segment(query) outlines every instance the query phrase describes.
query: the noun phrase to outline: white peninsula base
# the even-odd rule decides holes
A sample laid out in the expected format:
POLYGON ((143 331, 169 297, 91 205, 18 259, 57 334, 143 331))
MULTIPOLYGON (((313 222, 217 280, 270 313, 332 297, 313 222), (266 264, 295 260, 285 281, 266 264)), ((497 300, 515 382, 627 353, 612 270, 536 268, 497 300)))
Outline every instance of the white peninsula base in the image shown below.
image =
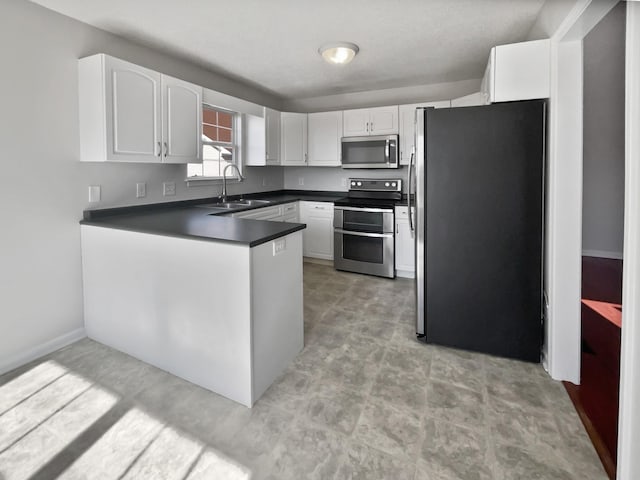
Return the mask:
POLYGON ((249 407, 260 397, 303 347, 302 236, 301 231, 252 247, 244 244, 173 237, 86 225, 81 225, 85 326, 88 337, 121 351, 249 407))

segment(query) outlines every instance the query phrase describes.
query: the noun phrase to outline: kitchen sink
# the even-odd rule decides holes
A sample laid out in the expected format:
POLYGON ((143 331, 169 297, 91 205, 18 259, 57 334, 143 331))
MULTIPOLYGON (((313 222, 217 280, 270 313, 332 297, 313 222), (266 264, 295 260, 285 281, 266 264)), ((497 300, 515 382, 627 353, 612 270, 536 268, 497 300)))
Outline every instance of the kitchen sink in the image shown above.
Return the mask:
POLYGON ((241 200, 225 202, 215 203, 208 204, 196 205, 197 207, 206 208, 218 208, 231 210, 234 209, 251 206, 267 205, 272 202, 265 200, 259 200, 248 199, 244 200, 241 200))

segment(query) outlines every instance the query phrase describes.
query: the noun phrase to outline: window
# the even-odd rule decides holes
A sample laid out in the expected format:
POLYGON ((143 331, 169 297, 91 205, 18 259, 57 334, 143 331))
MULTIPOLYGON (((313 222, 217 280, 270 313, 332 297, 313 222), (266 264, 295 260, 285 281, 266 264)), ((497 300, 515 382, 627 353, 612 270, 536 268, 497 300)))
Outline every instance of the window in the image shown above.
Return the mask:
POLYGON ((198 177, 207 178, 215 178, 222 177, 224 169, 228 164, 237 163, 237 150, 236 139, 238 134, 236 113, 215 108, 205 104, 203 108, 202 143, 202 152, 203 160, 202 164, 188 164, 187 169, 188 180, 192 180, 198 177))

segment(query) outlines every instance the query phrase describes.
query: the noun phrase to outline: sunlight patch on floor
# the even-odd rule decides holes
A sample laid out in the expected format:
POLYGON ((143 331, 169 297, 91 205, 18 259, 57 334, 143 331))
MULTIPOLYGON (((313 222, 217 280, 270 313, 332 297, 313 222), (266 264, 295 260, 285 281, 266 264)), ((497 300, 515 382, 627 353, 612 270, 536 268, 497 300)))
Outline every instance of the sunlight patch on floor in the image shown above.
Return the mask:
POLYGON ((47 361, 38 365, 4 385, 0 389, 0 414, 4 413, 10 408, 16 405, 36 392, 63 375, 68 372, 65 368, 56 363, 51 361, 47 361))
POLYGON ((120 397, 52 361, 46 361, 31 369, 0 387, 0 480, 26 480, 33 475, 46 476, 53 470, 61 473, 56 477, 65 479, 88 478, 161 479, 190 480, 216 478, 246 480, 251 477, 251 470, 137 408, 128 408, 120 397))
POLYGON ((0 474, 7 480, 25 479, 36 472, 62 451, 82 433, 111 408, 118 401, 116 397, 95 386, 82 394, 48 419, 16 442, 0 454, 0 474))

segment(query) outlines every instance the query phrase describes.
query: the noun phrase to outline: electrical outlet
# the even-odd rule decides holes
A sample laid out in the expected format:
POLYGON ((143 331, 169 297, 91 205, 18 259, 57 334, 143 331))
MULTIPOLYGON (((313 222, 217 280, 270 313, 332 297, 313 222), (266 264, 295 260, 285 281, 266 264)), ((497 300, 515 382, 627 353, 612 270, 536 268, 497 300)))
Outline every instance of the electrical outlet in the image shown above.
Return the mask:
POLYGON ((342 187, 346 187, 347 185, 347 180, 346 178, 342 178, 341 181, 341 185, 342 187))
POLYGON ((279 255, 280 254, 284 252, 286 248, 286 241, 285 237, 280 239, 273 242, 273 256, 279 255))
POLYGON ((163 195, 166 196, 172 196, 176 194, 175 186, 175 182, 171 181, 169 182, 164 182, 163 185, 163 195))
POLYGON ((298 180, 298 184, 299 186, 303 186, 304 184, 304 179, 303 177, 299 177, 298 180))
POLYGON ((142 198, 146 196, 146 183, 142 182, 136 184, 136 197, 138 198, 142 198))
POLYGON ((101 197, 101 186, 99 185, 90 185, 88 188, 88 199, 90 203, 96 203, 100 201, 101 197))
POLYGON ((268 182, 267 178, 263 178, 262 181, 262 186, 268 186, 268 182))

